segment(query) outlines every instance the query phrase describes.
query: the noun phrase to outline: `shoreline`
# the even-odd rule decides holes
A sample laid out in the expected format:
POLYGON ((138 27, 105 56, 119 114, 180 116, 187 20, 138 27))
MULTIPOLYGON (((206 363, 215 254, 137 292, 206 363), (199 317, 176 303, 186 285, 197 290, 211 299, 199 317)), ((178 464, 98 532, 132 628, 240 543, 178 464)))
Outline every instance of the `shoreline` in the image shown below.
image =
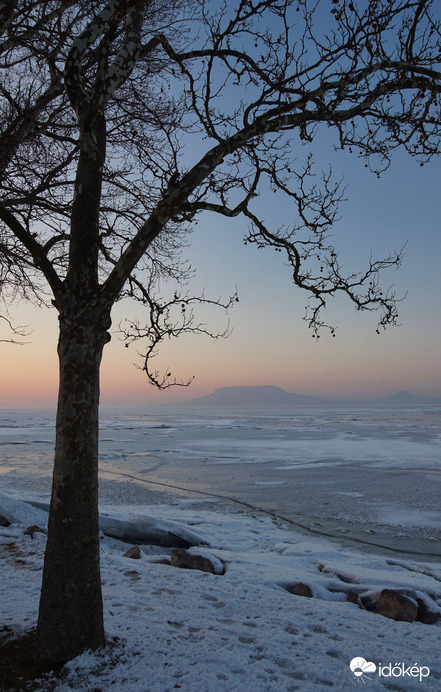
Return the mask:
MULTIPOLYGON (((418 559, 441 560, 440 462, 441 412, 396 411, 385 416, 379 409, 362 416, 348 409, 341 411, 245 412, 197 412, 114 413, 102 421, 100 437, 100 504, 139 505, 171 504, 184 498, 206 498, 214 503, 217 511, 267 514, 310 536, 321 536, 361 551, 418 559)), ((52 479, 53 429, 49 414, 33 412, 28 419, 23 415, 0 419, 0 483, 5 492, 11 489, 44 501, 49 498, 52 479)))
MULTIPOLYGON (((370 507, 372 516, 366 515, 366 506, 362 513, 360 502, 369 506, 369 499, 353 490, 359 486, 358 475, 370 475, 371 471, 359 467, 327 468, 327 480, 318 477, 318 469, 304 469, 297 471, 297 497, 299 505, 288 506, 281 494, 292 494, 292 488, 261 481, 247 488, 236 488, 237 493, 233 493, 231 487, 224 493, 212 487, 208 488, 206 482, 193 482, 200 487, 179 486, 171 479, 141 477, 131 470, 112 469, 111 464, 106 463, 100 471, 100 505, 125 507, 156 506, 172 506, 185 501, 192 505, 222 514, 248 514, 252 516, 267 516, 304 535, 322 537, 339 545, 363 553, 375 554, 408 560, 441 561, 441 528, 420 526, 396 525, 374 521, 373 517, 378 511, 378 507, 374 502, 370 507), (333 495, 325 485, 339 485, 339 495, 333 495), (341 501, 345 504, 343 516, 331 516, 341 510, 341 501), (346 475, 346 485, 341 485, 341 473, 346 475), (427 536, 429 530, 433 535, 427 536)), ((6 483, 0 484, 0 491, 22 500, 49 501, 51 480, 48 475, 32 479, 15 476, 6 483)), ((393 484, 398 476, 402 478, 408 473, 417 474, 429 483, 433 472, 428 470, 406 469, 381 469, 379 474, 393 484)), ((403 505, 400 511, 412 513, 407 505, 403 505)), ((421 519, 425 516, 421 509, 421 519)), ((8 473, 2 479, 7 480, 8 473)))
MULTIPOLYGON (((359 476, 371 476, 372 470, 358 467, 328 468, 325 482, 316 469, 303 469, 297 472, 297 500, 303 507, 290 506, 285 497, 293 492, 291 487, 256 481, 255 486, 230 488, 228 492, 219 491, 217 481, 208 488, 206 480, 192 481, 197 487, 177 486, 174 481, 160 480, 157 472, 154 478, 140 477, 134 472, 127 472, 107 467, 101 470, 101 482, 110 476, 108 483, 130 483, 127 487, 128 495, 137 496, 140 503, 144 505, 144 488, 161 502, 161 496, 168 499, 165 504, 173 502, 173 498, 190 497, 201 503, 212 502, 213 510, 230 513, 234 506, 239 511, 266 515, 290 525, 296 530, 311 535, 322 536, 354 549, 398 557, 435 561, 441 560, 441 522, 433 527, 381 523, 376 514, 386 511, 368 495, 366 488, 363 496, 355 490, 360 486, 359 476), (338 497, 332 495, 329 485, 339 487, 338 497), (342 511, 342 500, 345 505, 343 515, 332 516, 342 511), (314 491, 306 493, 306 489, 314 487, 314 491), (114 479, 115 475, 125 480, 119 481, 114 479), (341 479, 345 474, 345 484, 341 479)), ((431 471, 411 469, 378 469, 385 493, 409 472, 420 475, 417 485, 421 493, 434 485, 425 477, 431 475, 431 471)), ((388 503, 383 503, 393 516, 394 510, 399 516, 403 512, 422 520, 426 516, 423 511, 405 504, 390 510, 390 497, 388 503)), ((106 493, 107 501, 111 501, 112 491, 106 493)), ((430 515, 434 510, 426 512, 430 515)))

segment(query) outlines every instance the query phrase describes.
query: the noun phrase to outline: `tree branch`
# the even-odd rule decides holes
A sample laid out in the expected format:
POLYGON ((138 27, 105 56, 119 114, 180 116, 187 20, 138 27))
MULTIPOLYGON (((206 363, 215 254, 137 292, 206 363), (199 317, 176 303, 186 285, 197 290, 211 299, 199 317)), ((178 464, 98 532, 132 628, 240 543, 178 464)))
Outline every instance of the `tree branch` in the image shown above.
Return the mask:
POLYGON ((153 297, 151 286, 146 287, 132 276, 129 281, 140 293, 142 302, 148 309, 149 317, 147 326, 141 326, 138 320, 125 321, 127 326, 123 328, 120 323, 119 331, 127 347, 140 340, 147 340, 149 344, 146 353, 140 354, 144 361, 142 369, 146 374, 150 383, 160 389, 165 389, 175 386, 189 386, 193 380, 194 376, 185 381, 177 379, 167 368, 163 373, 151 368, 151 360, 157 356, 157 348, 166 339, 172 339, 187 334, 203 334, 215 339, 227 338, 231 332, 229 325, 222 333, 214 333, 209 330, 204 323, 196 322, 192 306, 196 304, 220 307, 226 311, 238 300, 237 291, 226 303, 219 300, 207 299, 204 294, 198 297, 191 297, 187 294, 182 296, 176 292, 171 300, 160 301, 153 297), (178 315, 174 316, 177 311, 178 315))
POLYGON ((24 227, 8 209, 0 201, 0 219, 6 224, 16 237, 30 253, 34 261, 37 268, 41 270, 52 290, 56 301, 61 301, 63 293, 63 284, 48 258, 45 250, 35 239, 31 233, 24 228, 24 227))
MULTIPOLYGON (((14 327, 11 321, 5 315, 0 315, 0 319, 7 323, 8 327, 12 332, 15 335, 22 338, 25 338, 29 336, 29 332, 25 329, 27 328, 22 326, 20 327, 14 327)), ((16 345, 24 345, 29 342, 20 341, 13 338, 0 338, 0 343, 10 343, 16 345)))

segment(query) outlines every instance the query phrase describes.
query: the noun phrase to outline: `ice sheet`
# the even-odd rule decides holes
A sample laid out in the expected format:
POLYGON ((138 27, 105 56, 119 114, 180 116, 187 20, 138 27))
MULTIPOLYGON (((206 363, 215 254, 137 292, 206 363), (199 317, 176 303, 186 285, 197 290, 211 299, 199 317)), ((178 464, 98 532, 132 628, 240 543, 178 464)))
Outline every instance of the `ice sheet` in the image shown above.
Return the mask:
MULTIPOLYGON (((189 498, 210 497, 231 508, 238 501, 289 519, 302 527, 338 537, 365 541, 361 545, 413 552, 418 542, 418 551, 429 556, 441 555, 441 530, 437 518, 441 477, 441 408, 309 409, 290 411, 198 411, 130 412, 104 411, 101 416, 100 465, 100 491, 103 502, 117 500, 125 504, 158 502, 162 493, 189 498), (396 523, 397 512, 420 517, 417 521, 396 523)), ((52 436, 54 412, 4 412, 0 414, 0 488, 31 493, 36 498, 47 499, 50 492, 54 440, 52 436)))

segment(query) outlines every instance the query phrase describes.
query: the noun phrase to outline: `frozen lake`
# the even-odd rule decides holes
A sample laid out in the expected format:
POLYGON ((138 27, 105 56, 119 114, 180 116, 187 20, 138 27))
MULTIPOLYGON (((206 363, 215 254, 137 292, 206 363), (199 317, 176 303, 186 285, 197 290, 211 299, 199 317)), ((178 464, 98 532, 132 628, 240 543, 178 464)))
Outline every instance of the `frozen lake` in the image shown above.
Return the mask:
MULTIPOLYGON (((441 407, 381 408, 360 407, 349 409, 322 409, 230 411, 173 410, 161 411, 101 412, 100 493, 102 504, 145 505, 187 499, 189 504, 207 502, 207 508, 232 511, 266 511, 294 523, 297 528, 332 537, 361 549, 441 558, 441 513, 439 502, 441 487, 441 407)), ((49 496, 52 469, 54 413, 46 411, 4 411, 0 412, 0 491, 18 496, 47 500, 49 496)))

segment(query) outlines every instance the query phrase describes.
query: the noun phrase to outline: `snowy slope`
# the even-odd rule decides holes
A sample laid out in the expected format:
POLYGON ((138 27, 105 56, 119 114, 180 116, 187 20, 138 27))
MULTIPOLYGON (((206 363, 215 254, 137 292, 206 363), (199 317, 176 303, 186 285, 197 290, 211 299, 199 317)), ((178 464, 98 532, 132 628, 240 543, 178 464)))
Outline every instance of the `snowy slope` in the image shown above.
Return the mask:
MULTIPOLYGON (((156 562, 170 552, 163 548, 143 546, 139 561, 122 557, 128 546, 108 537, 102 539, 102 572, 106 631, 111 645, 101 652, 86 653, 66 665, 56 686, 57 690, 157 692, 179 689, 189 692, 282 692, 290 690, 361 689, 359 682, 366 682, 366 690, 439 690, 441 686, 441 620, 433 625, 392 621, 346 601, 345 590, 374 591, 387 587, 411 590, 430 599, 435 609, 441 604, 441 563, 420 564, 343 549, 328 541, 299 534, 267 518, 207 511, 203 502, 181 501, 180 506, 130 507, 101 507, 106 514, 131 519, 135 513, 154 515, 159 520, 172 520, 203 537, 211 547, 203 550, 226 563, 226 575, 184 570, 156 562), (307 583, 313 591, 313 599, 291 595, 285 588, 297 582, 307 583), (355 658, 375 663, 375 672, 353 673, 349 664, 355 658)), ((35 626, 45 538, 41 533, 33 540, 22 532, 27 525, 45 521, 46 514, 15 499, 0 494, 0 514, 9 514, 15 521, 9 528, 0 528, 0 623, 21 632, 35 626)))

